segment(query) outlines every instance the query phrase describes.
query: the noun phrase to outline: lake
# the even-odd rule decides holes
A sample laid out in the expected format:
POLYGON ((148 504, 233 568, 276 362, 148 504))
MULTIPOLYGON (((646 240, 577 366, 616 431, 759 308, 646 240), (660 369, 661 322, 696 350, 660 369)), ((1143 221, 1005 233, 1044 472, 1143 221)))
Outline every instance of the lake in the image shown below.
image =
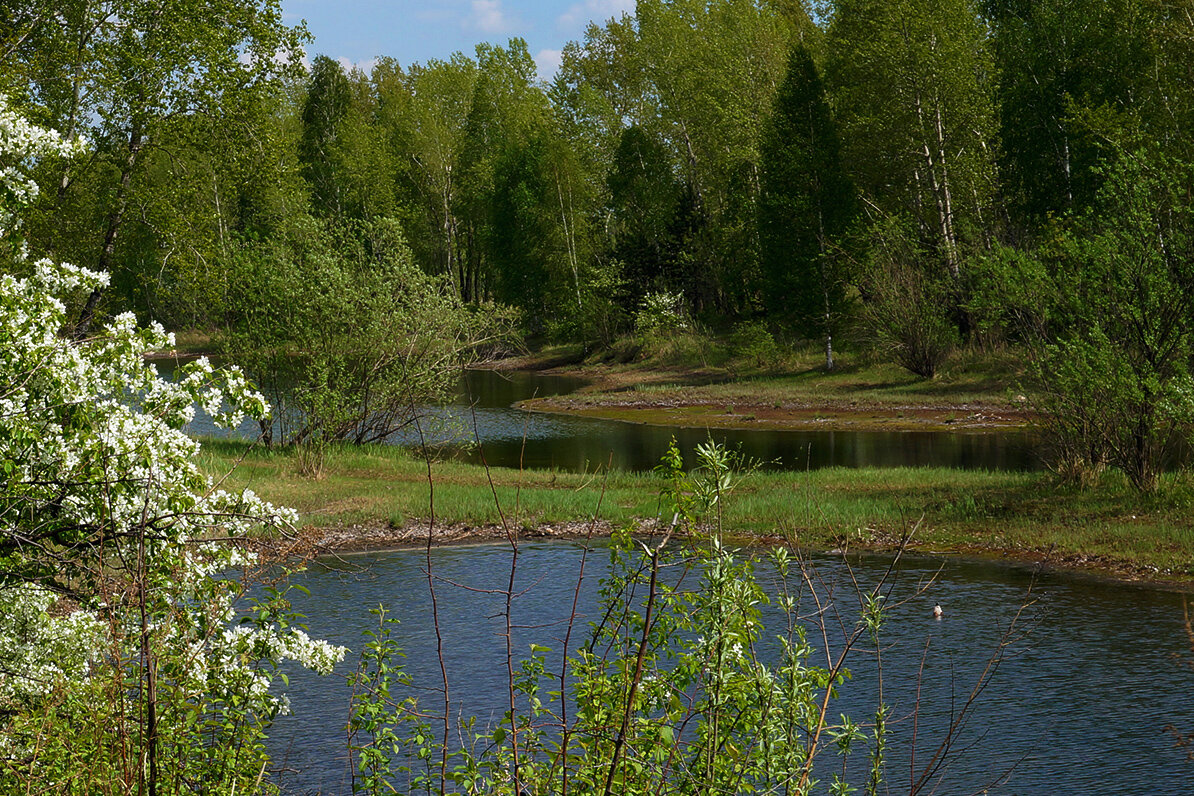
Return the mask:
MULTIPOLYGON (((808 470, 829 467, 936 467, 1014 471, 1039 469, 1033 436, 1027 431, 927 432, 736 430, 657 426, 561 414, 531 413, 512 407, 517 401, 572 392, 585 382, 567 377, 470 369, 462 379, 458 401, 447 407, 425 407, 418 433, 412 428, 390 440, 407 447, 425 441, 451 448, 459 458, 492 466, 585 472, 607 465, 620 470, 645 471, 655 467, 673 436, 689 458, 695 446, 711 438, 737 450, 766 469, 808 470)), ((199 435, 223 435, 204 414, 198 414, 189 431, 199 435)), ((257 424, 247 421, 236 433, 251 438, 257 434, 257 424)))
MULTIPOLYGON (((935 793, 1070 794, 1105 793, 1194 794, 1194 769, 1165 727, 1194 731, 1194 699, 1181 593, 1042 572, 982 562, 922 557, 904 559, 890 601, 896 603, 936 576, 932 590, 892 609, 884 630, 882 656, 885 693, 893 716, 887 771, 890 792, 908 792, 913 710, 920 687, 916 759, 925 763, 1024 600, 1034 600, 994 679, 981 695, 974 716, 955 743, 935 793), (931 615, 935 600, 946 610, 941 621, 931 615)), ((440 682, 423 551, 399 551, 318 562, 293 578, 311 594, 293 593, 295 607, 308 615, 311 634, 360 650, 361 632, 372 625, 369 609, 383 603, 402 621, 399 634, 415 684, 434 690, 440 682)), ((505 666, 501 598, 470 589, 505 588, 511 550, 503 545, 433 549, 429 562, 442 583, 436 589, 454 712, 477 717, 483 723, 495 721, 504 708, 505 666)), ((331 678, 293 672, 289 692, 294 715, 278 720, 268 744, 275 760, 291 770, 280 778, 289 793, 348 794, 345 730, 349 692, 342 677, 355 665, 348 659, 331 678)), ((583 547, 569 543, 535 543, 521 546, 517 588, 527 591, 515 601, 514 622, 535 628, 518 631, 516 650, 525 654, 532 639, 559 652, 583 547)), ((857 617, 850 572, 863 584, 876 582, 890 562, 878 556, 851 557, 849 570, 841 557, 819 555, 808 558, 848 628, 857 617)), ((875 703, 874 659, 863 654, 852 661, 853 675, 830 712, 865 720, 875 703)), ((581 584, 581 623, 594 619, 596 580, 609 561, 600 549, 588 557, 588 575, 581 584)), ((428 689, 422 696, 434 707, 441 698, 428 689)))
MULTIPOLYGON (((1194 794, 1194 767, 1165 728, 1194 732, 1194 708, 1181 594, 1163 590, 1043 572, 1033 585, 1027 635, 1020 636, 979 701, 977 712, 955 743, 935 793, 1073 794, 1078 793, 1194 794)), ((510 407, 520 399, 574 391, 579 382, 567 379, 471 370, 454 407, 427 409, 425 415, 457 430, 437 441, 454 443, 465 429, 477 443, 458 455, 493 465, 583 470, 609 463, 618 469, 641 470, 653 468, 674 434, 685 450, 713 436, 772 468, 935 466, 1019 470, 1038 467, 1030 435, 1020 432, 968 433, 731 431, 669 428, 559 415, 532 414, 510 407)), ((932 592, 893 609, 884 632, 883 675, 893 719, 887 775, 890 793, 908 792, 911 754, 926 762, 1033 584, 1032 572, 991 563, 917 558, 904 561, 895 598, 940 573, 932 592), (913 744, 910 717, 918 704, 917 742, 913 744), (940 622, 930 615, 934 600, 946 608, 940 622)), ((293 578, 311 594, 294 593, 296 608, 308 615, 311 634, 360 650, 362 632, 373 625, 368 609, 384 603, 400 620, 408 670, 434 705, 440 680, 423 552, 405 551, 351 556, 339 562, 321 561, 293 578)), ((482 724, 497 721, 505 688, 505 664, 499 601, 475 589, 504 588, 511 552, 501 545, 433 549, 430 562, 435 575, 468 588, 441 585, 437 593, 454 713, 478 717, 482 724)), ((279 780, 289 793, 349 793, 345 727, 350 694, 343 678, 355 666, 350 659, 329 679, 293 671, 289 693, 295 715, 281 718, 271 732, 270 753, 285 770, 279 780)), ((533 641, 558 650, 561 624, 570 606, 582 548, 570 543, 523 544, 518 575, 527 592, 515 602, 515 622, 537 628, 518 632, 516 649, 524 653, 533 641)), ((863 655, 830 715, 846 712, 863 721, 875 705, 876 673, 863 655)), ((864 583, 878 578, 888 562, 875 556, 851 559, 852 570, 837 556, 811 557, 825 583, 845 587, 850 570, 864 583)), ((596 555, 581 586, 583 622, 591 619, 604 552, 596 555)), ((844 613, 857 602, 847 587, 839 606, 844 613)))

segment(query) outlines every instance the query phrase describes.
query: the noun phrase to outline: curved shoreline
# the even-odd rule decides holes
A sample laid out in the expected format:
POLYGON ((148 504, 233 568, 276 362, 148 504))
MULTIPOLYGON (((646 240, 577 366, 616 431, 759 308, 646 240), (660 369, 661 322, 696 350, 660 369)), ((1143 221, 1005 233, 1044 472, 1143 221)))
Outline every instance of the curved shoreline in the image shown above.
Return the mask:
POLYGON ((639 398, 623 401, 617 394, 598 393, 548 397, 518 402, 515 407, 530 412, 573 415, 651 425, 745 430, 920 431, 967 433, 986 433, 1029 429, 1031 414, 1025 410, 1006 409, 980 404, 959 404, 942 406, 900 405, 888 407, 798 403, 789 403, 778 406, 748 401, 725 402, 708 399, 659 399, 639 398))
MULTIPOLYGON (((254 547, 282 559, 307 559, 414 549, 456 547, 510 543, 512 536, 499 524, 438 523, 431 526, 432 536, 428 539, 429 524, 424 520, 407 522, 404 526, 359 525, 336 528, 305 528, 296 538, 256 540, 254 547)), ((1148 567, 1087 555, 1058 555, 1055 551, 1023 550, 971 546, 961 549, 923 549, 913 541, 905 547, 905 554, 923 557, 977 561, 1116 583, 1194 594, 1194 581, 1166 577, 1148 567)), ((596 520, 544 523, 529 527, 521 526, 512 529, 513 539, 519 543, 548 541, 579 542, 609 538, 615 528, 614 522, 596 520)), ((829 549, 809 548, 808 552, 827 555, 855 553, 873 555, 892 554, 899 549, 899 541, 893 538, 829 549)), ((778 536, 761 536, 729 532, 725 537, 734 546, 753 549, 780 546, 801 549, 799 544, 778 536)), ((658 535, 655 520, 639 520, 637 534, 645 538, 658 535)))
POLYGON ((514 406, 528 412, 573 415, 649 425, 752 430, 936 431, 963 433, 983 433, 1030 428, 1034 415, 1022 394, 1006 398, 989 388, 962 392, 965 400, 949 400, 950 387, 914 380, 876 382, 877 376, 890 377, 889 373, 850 376, 846 371, 829 375, 816 370, 743 379, 717 369, 638 368, 585 365, 527 357, 490 363, 485 368, 501 371, 518 371, 588 380, 586 385, 572 393, 524 400, 514 406))
MULTIPOLYGON (((1194 560, 1189 529, 1180 506, 1145 507, 1138 525, 1136 503, 1097 495, 1091 500, 1041 491, 1007 477, 915 476, 909 484, 861 472, 831 476, 816 488, 807 473, 796 487, 773 474, 768 494, 774 503, 795 487, 807 499, 827 500, 843 518, 841 525, 761 522, 777 511, 764 500, 739 531, 726 534, 740 547, 781 544, 812 551, 889 553, 898 547, 904 517, 928 514, 925 531, 908 550, 915 554, 1005 561, 1016 566, 1041 567, 1128 584, 1139 583, 1186 592, 1194 591, 1194 560), (1146 543, 1138 534, 1156 528, 1161 534, 1146 543), (770 528, 781 528, 794 539, 771 533, 770 528), (1142 539, 1139 552, 1131 544, 1131 539, 1142 539)), ((815 378, 800 376, 748 382, 676 383, 676 371, 653 371, 652 382, 642 382, 643 371, 598 371, 596 380, 576 392, 518 404, 528 411, 584 414, 635 423, 651 423, 660 412, 659 424, 743 429, 838 429, 852 431, 941 431, 979 434, 1023 429, 1032 416, 1019 400, 996 401, 993 394, 958 393, 974 400, 950 402, 924 392, 918 405, 903 387, 876 400, 870 392, 852 398, 839 381, 822 401, 808 401, 815 378)), ((378 461, 353 461, 329 485, 285 475, 290 497, 277 502, 336 518, 322 527, 308 526, 295 541, 261 540, 261 548, 279 556, 305 557, 439 546, 509 543, 507 531, 475 509, 436 510, 450 521, 428 527, 425 504, 391 498, 391 489, 423 479, 421 466, 410 473, 379 451, 369 454, 378 461)), ((610 520, 573 520, 591 509, 560 511, 560 500, 549 496, 558 490, 577 491, 586 479, 521 471, 497 479, 525 500, 522 515, 510 525, 519 541, 578 540, 608 537, 614 529, 633 521, 645 537, 655 533, 654 521, 640 518, 652 508, 635 505, 640 486, 632 479, 616 487, 624 493, 610 520)), ((462 465, 447 477, 455 487, 490 493, 493 482, 462 465)), ((271 481, 286 472, 272 455, 253 463, 271 481)), ((547 375, 595 376, 593 370, 558 367, 536 370, 547 375)), ((251 469, 245 483, 254 486, 251 469)))

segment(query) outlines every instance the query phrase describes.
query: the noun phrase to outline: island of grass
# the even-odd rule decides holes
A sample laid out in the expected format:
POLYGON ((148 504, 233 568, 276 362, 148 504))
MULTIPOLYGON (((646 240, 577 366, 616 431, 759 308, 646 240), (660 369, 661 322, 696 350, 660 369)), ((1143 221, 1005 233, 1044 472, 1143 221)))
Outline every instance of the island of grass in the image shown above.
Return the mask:
POLYGON ((711 351, 704 357, 667 352, 628 362, 581 360, 577 351, 557 348, 493 365, 505 369, 535 369, 547 373, 582 377, 590 383, 574 393, 523 401, 518 407, 529 411, 562 413, 648 424, 705 428, 829 429, 859 431, 986 431, 1025 427, 1033 414, 1020 388, 1020 358, 1013 353, 955 356, 949 367, 933 379, 920 378, 895 365, 864 356, 842 356, 836 369, 827 372, 814 351, 795 351, 782 358, 761 364, 711 351))

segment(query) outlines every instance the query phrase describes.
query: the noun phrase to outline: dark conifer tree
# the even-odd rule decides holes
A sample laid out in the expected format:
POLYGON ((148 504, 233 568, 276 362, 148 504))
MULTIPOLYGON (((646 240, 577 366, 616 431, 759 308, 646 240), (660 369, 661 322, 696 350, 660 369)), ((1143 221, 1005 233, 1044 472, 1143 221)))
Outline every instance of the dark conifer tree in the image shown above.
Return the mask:
POLYGON ((607 181, 609 195, 613 256, 622 264, 626 307, 633 311, 644 295, 653 291, 681 288, 674 270, 680 241, 677 230, 682 201, 683 187, 674 174, 667 150, 662 143, 638 126, 630 126, 622 132, 607 181))
POLYGON ((493 267, 493 293, 497 300, 518 306, 526 313, 526 322, 539 332, 546 321, 550 283, 549 265, 552 255, 552 231, 545 197, 548 193, 546 172, 547 146, 545 135, 539 131, 520 145, 507 147, 496 160, 494 168, 494 188, 491 204, 492 217, 487 240, 487 252, 493 267))
POLYGON ((840 162, 838 138, 818 70, 805 46, 797 44, 791 52, 787 72, 781 84, 761 142, 762 181, 758 215, 767 307, 772 317, 791 324, 806 337, 825 339, 827 369, 833 369, 833 336, 841 324, 848 305, 847 262, 843 247, 858 210, 854 189, 840 162))

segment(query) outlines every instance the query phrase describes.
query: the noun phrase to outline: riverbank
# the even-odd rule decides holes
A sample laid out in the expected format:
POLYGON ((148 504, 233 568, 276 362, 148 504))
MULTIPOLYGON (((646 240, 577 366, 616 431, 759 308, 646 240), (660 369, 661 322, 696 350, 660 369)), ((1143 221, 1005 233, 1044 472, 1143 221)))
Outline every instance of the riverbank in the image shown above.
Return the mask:
MULTIPOLYGON (((1187 479, 1168 479, 1158 496, 1142 497, 1112 476, 1098 489, 1084 491, 1057 489, 1047 474, 968 471, 939 468, 867 469, 831 468, 806 472, 755 473, 743 478, 725 505, 724 526, 737 543, 787 543, 804 550, 891 550, 915 527, 910 549, 918 552, 991 557, 1097 573, 1125 580, 1194 584, 1194 528, 1189 521, 1194 492, 1187 479)), ((267 500, 296 508, 301 514, 299 549, 339 551, 424 545, 431 527, 435 545, 507 539, 507 531, 523 538, 574 538, 605 535, 630 523, 647 534, 660 513, 657 481, 652 475, 621 472, 590 474, 502 469, 442 461, 428 466, 403 449, 383 446, 329 449, 320 478, 305 476, 291 451, 270 451, 241 442, 205 441, 201 464, 210 473, 224 473, 236 466, 223 488, 250 488, 267 500)))
MULTIPOLYGON (((569 394, 524 400, 516 405, 522 410, 671 427, 757 430, 930 431, 977 433, 1029 427, 1034 415, 1021 387, 1023 357, 1014 351, 981 354, 957 352, 937 376, 926 380, 888 362, 878 361, 865 354, 840 353, 836 369, 826 372, 820 350, 792 350, 764 365, 724 353, 701 358, 650 355, 625 363, 607 355, 586 359, 578 345, 548 346, 527 354, 483 363, 476 367, 505 372, 526 372, 575 378, 585 384, 569 394)), ((203 332, 180 333, 176 350, 154 352, 151 360, 186 360, 211 351, 211 338, 203 332)))
POLYGON ((826 372, 816 355, 795 353, 767 369, 730 359, 716 365, 694 363, 682 364, 655 359, 629 363, 581 361, 568 349, 549 349, 527 356, 491 364, 499 370, 530 370, 585 379, 589 384, 571 394, 526 400, 517 406, 528 411, 569 414, 647 424, 707 428, 810 430, 979 432, 1026 427, 1033 417, 1026 398, 1019 390, 1020 360, 1013 352, 980 356, 960 355, 934 379, 922 379, 894 365, 845 354, 834 371, 826 372))

